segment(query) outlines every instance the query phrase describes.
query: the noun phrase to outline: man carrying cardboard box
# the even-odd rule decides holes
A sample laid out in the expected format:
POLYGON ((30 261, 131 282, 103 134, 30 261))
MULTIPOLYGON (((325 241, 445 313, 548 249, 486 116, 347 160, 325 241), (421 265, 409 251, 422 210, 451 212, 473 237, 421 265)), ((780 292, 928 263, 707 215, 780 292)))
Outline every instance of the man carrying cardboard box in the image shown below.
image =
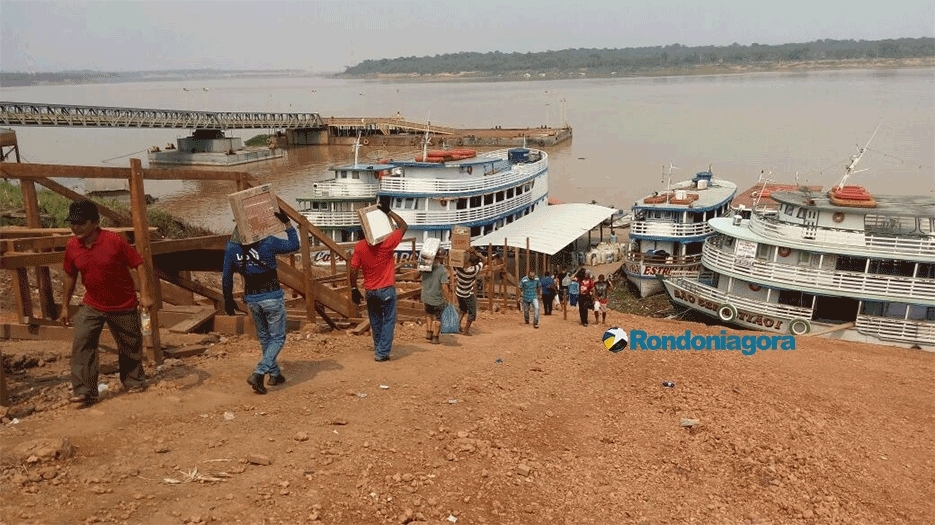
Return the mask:
POLYGON ((397 304, 395 284, 395 263, 394 252, 408 228, 407 223, 397 214, 390 210, 389 198, 381 198, 379 207, 395 224, 396 228, 388 237, 372 246, 365 239, 361 239, 355 246, 349 270, 349 274, 352 291, 352 298, 355 304, 360 304, 363 296, 357 286, 358 274, 361 269, 364 275, 364 286, 366 290, 366 301, 374 345, 375 362, 389 361, 395 331, 397 304))
POLYGON ((222 272, 222 290, 225 301, 225 312, 229 315, 235 315, 236 305, 233 296, 233 272, 241 273, 244 283, 244 299, 251 313, 261 347, 262 357, 256 366, 254 372, 247 380, 256 394, 267 394, 264 382, 265 375, 269 373, 269 386, 277 385, 286 382, 277 363, 277 358, 285 342, 287 316, 282 289, 278 277, 276 255, 295 252, 300 246, 297 232, 284 212, 280 210, 274 214, 286 227, 287 240, 270 235, 255 243, 241 244, 239 229, 235 228, 225 250, 222 272))

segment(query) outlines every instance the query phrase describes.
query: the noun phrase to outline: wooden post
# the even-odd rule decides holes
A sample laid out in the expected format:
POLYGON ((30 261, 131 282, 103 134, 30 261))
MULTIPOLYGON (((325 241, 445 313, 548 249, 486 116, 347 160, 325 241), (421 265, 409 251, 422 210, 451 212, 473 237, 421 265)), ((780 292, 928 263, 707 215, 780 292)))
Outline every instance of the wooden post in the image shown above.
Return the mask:
MULTIPOLYGON (((525 267, 526 271, 524 275, 528 275, 530 268, 531 259, 530 261, 531 254, 530 251, 530 240, 527 236, 526 241, 526 246, 525 259, 526 263, 525 267)), ((521 277, 517 276, 518 280, 521 277)))
POLYGON ((29 318, 33 317, 33 307, 31 297, 27 268, 16 268, 16 277, 12 280, 14 281, 15 293, 14 298, 20 323, 26 322, 29 318))
POLYGON ((516 287, 516 298, 518 302, 521 298, 521 293, 519 287, 519 283, 521 279, 520 256, 520 250, 518 247, 514 249, 515 257, 515 261, 516 287))
MULTIPOLYGON (((35 270, 39 293, 39 299, 42 316, 48 319, 55 319, 57 314, 49 268, 45 266, 36 266, 35 270)), ((20 180, 23 201, 26 214, 27 226, 31 228, 40 228, 41 224, 38 200, 35 184, 32 180, 20 180)))
POLYGON ((149 228, 143 179, 143 171, 140 159, 131 157, 130 162, 131 172, 129 183, 131 196, 131 208, 136 248, 144 260, 145 271, 148 277, 149 292, 155 303, 150 312, 152 327, 152 335, 147 338, 148 355, 157 366, 163 364, 163 354, 160 342, 158 312, 162 307, 161 292, 154 269, 149 233, 149 228))
POLYGON ((491 265, 492 261, 492 244, 489 242, 487 249, 487 265, 489 278, 487 284, 486 290, 485 290, 488 297, 488 309, 491 314, 493 311, 493 298, 495 287, 495 275, 491 265))
MULTIPOLYGON (((306 316, 310 323, 315 323, 316 311, 316 300, 314 296, 313 285, 312 265, 310 252, 309 232, 305 225, 300 223, 298 226, 302 262, 303 266, 302 270, 306 310, 306 316)), ((332 251, 332 264, 334 264, 334 259, 335 255, 332 251)))
MULTIPOLYGON (((0 406, 9 406, 9 400, 7 386, 6 382, 5 373, 2 366, 0 366, 0 406)), ((2 362, 2 351, 0 351, 0 362, 2 362)))

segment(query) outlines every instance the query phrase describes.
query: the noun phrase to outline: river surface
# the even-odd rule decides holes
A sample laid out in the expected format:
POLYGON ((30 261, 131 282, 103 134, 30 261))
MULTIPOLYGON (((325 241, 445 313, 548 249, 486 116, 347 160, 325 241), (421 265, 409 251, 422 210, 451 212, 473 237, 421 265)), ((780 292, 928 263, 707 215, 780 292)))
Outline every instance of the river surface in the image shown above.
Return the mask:
MULTIPOLYGON (((664 166, 674 165, 674 183, 710 166, 716 176, 732 180, 742 189, 754 184, 762 172, 775 181, 820 184, 827 188, 839 180, 850 157, 877 131, 851 183, 863 185, 875 193, 930 195, 935 191, 935 69, 906 69, 611 79, 582 79, 511 82, 414 83, 313 78, 236 79, 0 88, 1 100, 127 107, 221 111, 319 112, 323 117, 392 116, 398 111, 407 119, 455 127, 526 127, 572 125, 574 139, 550 149, 550 196, 565 202, 597 202, 627 210, 637 198, 665 186, 664 166)), ((21 154, 27 162, 127 167, 131 155, 145 160, 147 147, 166 144, 188 133, 182 130, 101 129, 16 127, 21 154)), ((225 169, 252 173, 288 201, 306 195, 313 181, 330 177, 326 167, 354 160, 351 147, 290 147, 283 158, 225 169)), ((224 232, 233 226, 226 195, 236 190, 230 182, 146 181, 146 192, 158 197, 156 205, 197 224, 224 232)), ((246 139, 264 130, 237 130, 228 134, 246 139)), ((81 190, 81 180, 62 180, 64 184, 81 190)), ((372 150, 362 149, 363 161, 372 150)))

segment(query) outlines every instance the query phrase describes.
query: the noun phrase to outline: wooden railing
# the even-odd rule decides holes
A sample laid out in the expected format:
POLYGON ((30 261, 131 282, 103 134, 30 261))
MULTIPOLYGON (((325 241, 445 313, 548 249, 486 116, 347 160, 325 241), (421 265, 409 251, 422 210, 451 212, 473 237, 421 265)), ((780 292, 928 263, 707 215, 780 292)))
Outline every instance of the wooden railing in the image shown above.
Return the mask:
POLYGON ((799 317, 810 320, 812 313, 811 308, 797 307, 764 302, 745 298, 730 294, 719 289, 688 279, 676 277, 668 280, 674 285, 698 296, 718 304, 728 303, 739 309, 751 312, 777 316, 789 319, 799 317))

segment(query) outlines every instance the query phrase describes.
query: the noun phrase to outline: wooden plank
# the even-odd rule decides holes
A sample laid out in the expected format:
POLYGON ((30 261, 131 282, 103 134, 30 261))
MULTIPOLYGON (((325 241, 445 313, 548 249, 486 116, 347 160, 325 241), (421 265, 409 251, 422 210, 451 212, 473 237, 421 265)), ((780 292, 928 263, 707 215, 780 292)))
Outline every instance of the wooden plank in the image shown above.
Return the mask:
POLYGON ((349 331, 354 335, 362 335, 370 330, 370 322, 368 318, 349 331))
MULTIPOLYGON (((8 407, 10 405, 4 367, 0 364, 0 406, 8 407)), ((0 349, 0 363, 2 363, 2 349, 0 349)))
POLYGON ((182 358, 196 356, 204 354, 207 349, 207 347, 203 345, 190 345, 192 346, 174 347, 168 347, 164 349, 164 353, 167 358, 181 359, 182 358))
POLYGON ((31 297, 28 275, 26 268, 16 268, 16 275, 13 280, 15 290, 14 296, 17 312, 17 316, 21 319, 33 316, 33 307, 31 297))
MULTIPOLYGON (((208 236, 174 240, 166 240, 155 242, 150 245, 152 255, 158 255, 185 251, 207 249, 223 249, 230 236, 224 235, 208 236)), ((32 253, 6 252, 0 258, 0 269, 13 269, 34 266, 48 266, 61 264, 64 258, 64 252, 32 253)), ((146 239, 147 244, 150 239, 146 239)))
POLYGON ((304 285, 304 293, 306 308, 306 317, 311 322, 315 322, 316 310, 316 301, 313 290, 313 283, 312 268, 310 251, 309 233, 305 225, 299 224, 300 246, 300 250, 303 263, 302 270, 304 285))
POLYGON ((217 311, 213 308, 204 307, 201 310, 182 322, 176 324, 169 329, 170 332, 175 333, 189 333, 216 315, 217 311))
MULTIPOLYGON (((74 328, 70 327, 39 325, 29 325, 14 323, 5 323, 0 325, 0 339, 46 340, 61 341, 73 341, 74 335, 74 328)), ((104 330, 102 333, 102 338, 110 331, 104 330)))
POLYGON ((149 310, 152 326, 151 335, 144 337, 150 350, 150 357, 157 366, 163 364, 163 353, 161 348, 158 312, 162 305, 161 296, 161 290, 154 272, 153 255, 148 233, 149 228, 142 171, 142 165, 140 159, 130 158, 131 174, 129 181, 131 198, 133 223, 135 235, 135 246, 143 260, 144 271, 148 282, 139 284, 146 287, 145 292, 154 300, 154 306, 149 310))
MULTIPOLYGON (((4 163, 0 168, 0 173, 5 178, 13 178, 29 180, 34 180, 51 177, 59 178, 110 179, 121 179, 128 180, 131 176, 131 168, 72 165, 42 164, 12 164, 4 163)), ((154 169, 150 168, 140 172, 145 180, 199 180, 238 181, 244 178, 253 179, 249 174, 239 172, 187 169, 154 169)))
MULTIPOLYGON (((74 236, 69 232, 65 235, 55 235, 24 237, 14 239, 4 240, 0 243, 0 253, 13 252, 27 252, 37 250, 62 250, 74 236)), ((113 232, 129 241, 134 240, 131 236, 132 228, 104 228, 107 230, 113 232)), ((154 227, 150 227, 150 240, 160 240, 162 236, 158 234, 158 229, 154 227)))
MULTIPOLYGON (((39 227, 35 228, 21 227, 8 227, 0 227, 0 239, 16 239, 49 235, 53 236, 60 235, 72 236, 71 228, 45 228, 39 227)), ((125 233, 134 231, 133 226, 125 227, 108 227, 107 229, 116 233, 125 233)), ((155 227, 150 227, 150 232, 155 232, 159 229, 155 227)))
MULTIPOLYGON (((54 298, 51 279, 50 272, 48 267, 36 266, 35 270, 40 306, 40 310, 43 316, 51 319, 56 317, 57 309, 54 298)), ((26 214, 27 226, 33 228, 37 228, 41 227, 41 222, 38 198, 34 181, 20 181, 22 197, 26 214)))

